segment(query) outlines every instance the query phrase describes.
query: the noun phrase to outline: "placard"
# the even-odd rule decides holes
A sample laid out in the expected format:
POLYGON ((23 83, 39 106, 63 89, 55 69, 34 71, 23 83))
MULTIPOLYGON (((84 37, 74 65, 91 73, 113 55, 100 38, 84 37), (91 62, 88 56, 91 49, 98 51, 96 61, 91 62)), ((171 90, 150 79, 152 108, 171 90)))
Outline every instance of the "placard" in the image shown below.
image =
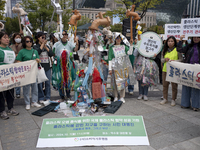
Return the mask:
POLYGON ((182 25, 181 31, 181 35, 184 35, 188 37, 194 37, 192 36, 199 37, 200 37, 200 18, 187 18, 185 19, 181 19, 181 27, 182 25))
POLYGON ((29 60, 31 61, 27 61, 18 63, 9 64, 5 65, 0 65, 0 91, 5 91, 11 89, 15 87, 18 87, 30 84, 36 82, 36 78, 38 70, 38 66, 36 61, 34 60, 29 60))
POLYGON ((113 53, 114 51, 115 58, 120 57, 122 57, 126 55, 125 50, 125 45, 115 45, 113 48, 113 53))
POLYGON ((146 32, 141 35, 141 39, 135 47, 138 48, 138 51, 142 56, 147 57, 154 57, 154 54, 158 54, 161 51, 162 47, 162 40, 159 35, 153 32, 146 32))
POLYGON ((142 116, 98 116, 92 117, 94 116, 90 116, 86 117, 66 118, 44 119, 43 122, 38 140, 37 144, 37 148, 50 147, 62 147, 83 146, 91 146, 114 145, 149 145, 149 142, 144 123, 142 116))
MULTIPOLYGON (((181 24, 165 24, 165 39, 166 39, 171 36, 173 36, 178 40, 180 40, 181 32, 181 24)), ((187 40, 187 38, 185 38, 182 40, 187 40)))
POLYGON ((166 81, 172 82, 184 85, 195 88, 200 89, 200 65, 198 64, 191 64, 183 63, 172 61, 171 62, 167 62, 167 72, 166 81))

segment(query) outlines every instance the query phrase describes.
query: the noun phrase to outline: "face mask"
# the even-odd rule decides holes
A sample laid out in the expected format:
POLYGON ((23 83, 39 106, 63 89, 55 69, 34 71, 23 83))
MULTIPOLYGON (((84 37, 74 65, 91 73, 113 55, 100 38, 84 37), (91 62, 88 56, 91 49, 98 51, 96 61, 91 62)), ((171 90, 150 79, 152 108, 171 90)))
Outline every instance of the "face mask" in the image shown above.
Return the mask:
POLYGON ((191 44, 191 39, 189 39, 187 40, 188 44, 191 44))
POLYGON ((18 38, 16 39, 15 40, 16 43, 21 43, 21 38, 18 38))

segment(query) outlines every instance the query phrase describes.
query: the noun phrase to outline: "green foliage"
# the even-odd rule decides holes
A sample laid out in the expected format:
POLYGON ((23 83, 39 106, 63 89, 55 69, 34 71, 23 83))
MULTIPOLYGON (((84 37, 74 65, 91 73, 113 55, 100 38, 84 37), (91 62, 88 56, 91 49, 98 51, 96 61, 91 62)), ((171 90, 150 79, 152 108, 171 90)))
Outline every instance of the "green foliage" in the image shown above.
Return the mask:
POLYGON ((164 34, 164 28, 162 26, 154 25, 152 26, 146 30, 148 31, 152 31, 157 33, 158 34, 164 34))
POLYGON ((6 23, 5 24, 5 29, 6 31, 9 35, 13 33, 18 32, 20 31, 18 17, 11 18, 7 17, 5 19, 6 23))
POLYGON ((4 15, 3 17, 4 13, 5 8, 4 8, 6 1, 4 0, 0 0, 0 20, 4 20, 4 15))
POLYGON ((90 22, 90 19, 87 17, 83 16, 82 15, 81 20, 78 21, 77 26, 77 27, 88 23, 90 22))
POLYGON ((145 15, 148 8, 155 8, 155 6, 161 4, 161 2, 164 2, 164 0, 116 0, 114 1, 118 3, 119 4, 123 4, 127 7, 126 8, 122 8, 120 7, 112 11, 107 11, 106 14, 112 18, 118 16, 118 18, 119 16, 121 23, 123 19, 127 18, 126 15, 126 11, 127 9, 131 9, 131 7, 134 3, 136 6, 135 11, 140 11, 142 12, 140 16, 141 18, 142 19, 145 15))
POLYGON ((157 24, 158 26, 162 26, 166 24, 167 23, 163 21, 159 21, 157 24))
POLYGON ((115 25, 110 25, 111 27, 111 29, 109 29, 113 32, 118 32, 122 33, 122 24, 113 24, 115 25))

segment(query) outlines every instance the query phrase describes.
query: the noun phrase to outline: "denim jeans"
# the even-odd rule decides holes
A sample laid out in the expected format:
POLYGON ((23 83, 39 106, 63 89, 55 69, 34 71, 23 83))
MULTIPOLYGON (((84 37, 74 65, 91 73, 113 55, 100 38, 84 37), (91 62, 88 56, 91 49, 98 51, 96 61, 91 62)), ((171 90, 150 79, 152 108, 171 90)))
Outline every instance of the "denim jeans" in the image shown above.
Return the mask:
POLYGON ((147 96, 148 92, 148 90, 149 86, 144 86, 140 85, 142 84, 142 81, 140 80, 138 80, 139 91, 139 95, 143 95, 147 96))
POLYGON ((27 85, 23 86, 23 92, 24 100, 26 105, 30 105, 30 86, 31 88, 31 92, 32 100, 33 104, 34 102, 38 102, 38 88, 37 83, 38 82, 27 85))
POLYGON ((128 92, 133 92, 134 90, 134 85, 128 85, 128 92))
POLYGON ((192 108, 199 108, 200 100, 200 90, 195 88, 190 87, 183 85, 182 86, 182 91, 181 102, 181 106, 185 107, 189 107, 192 106, 192 108), (191 98, 191 103, 190 101, 191 98))
POLYGON ((44 83, 39 83, 38 86, 38 100, 40 101, 41 100, 45 100, 45 95, 46 93, 46 100, 49 99, 50 99, 51 95, 51 88, 50 84, 51 78, 51 69, 50 69, 44 73, 46 74, 46 75, 49 80, 47 81, 45 81, 45 94, 44 95, 42 84, 44 83))
POLYGON ((21 87, 17 87, 15 88, 16 94, 16 95, 20 95, 21 91, 21 87))

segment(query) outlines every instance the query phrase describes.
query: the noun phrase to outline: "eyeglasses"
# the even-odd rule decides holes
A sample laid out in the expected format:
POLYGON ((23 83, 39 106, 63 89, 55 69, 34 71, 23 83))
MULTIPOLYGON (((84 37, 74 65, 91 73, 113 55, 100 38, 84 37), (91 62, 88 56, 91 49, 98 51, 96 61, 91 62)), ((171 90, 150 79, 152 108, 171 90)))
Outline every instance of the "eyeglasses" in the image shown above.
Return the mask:
POLYGON ((42 39, 45 39, 45 37, 42 37, 42 39))
POLYGON ((116 39, 121 39, 121 37, 117 37, 116 39))
POLYGON ((26 43, 32 43, 32 41, 26 41, 26 43))

